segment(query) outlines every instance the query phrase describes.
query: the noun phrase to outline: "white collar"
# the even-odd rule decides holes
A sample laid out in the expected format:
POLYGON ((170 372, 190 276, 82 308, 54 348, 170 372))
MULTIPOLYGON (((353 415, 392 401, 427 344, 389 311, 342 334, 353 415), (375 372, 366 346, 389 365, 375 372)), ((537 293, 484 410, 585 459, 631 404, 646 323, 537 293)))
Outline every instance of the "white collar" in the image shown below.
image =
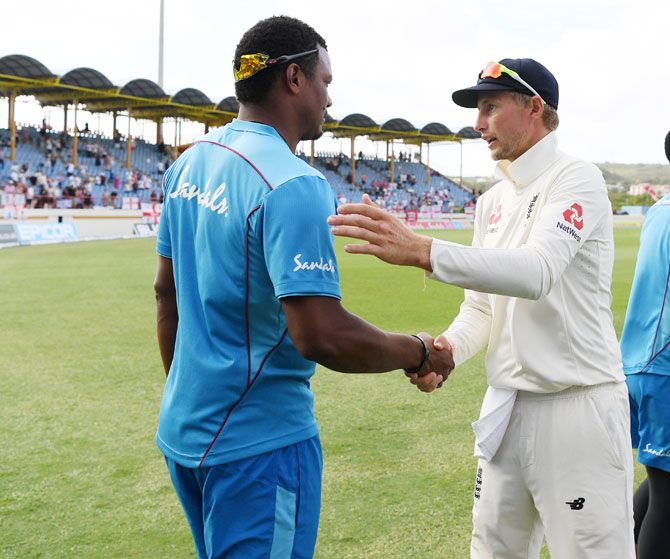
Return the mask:
POLYGON ((509 181, 517 188, 522 189, 532 182, 559 158, 561 154, 558 149, 558 143, 557 138, 554 132, 551 132, 535 144, 514 161, 512 162, 505 160, 498 162, 494 173, 496 178, 509 181))

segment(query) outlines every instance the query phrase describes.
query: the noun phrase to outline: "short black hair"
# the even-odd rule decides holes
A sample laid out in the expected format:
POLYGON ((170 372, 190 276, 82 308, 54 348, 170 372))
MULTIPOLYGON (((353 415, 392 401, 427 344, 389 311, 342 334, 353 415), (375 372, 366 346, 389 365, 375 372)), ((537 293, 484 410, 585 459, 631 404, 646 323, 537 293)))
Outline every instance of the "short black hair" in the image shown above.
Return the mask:
MULTIPOLYGON (((237 70, 240 64, 240 57, 245 54, 264 53, 272 57, 295 54, 319 47, 327 49, 326 42, 312 27, 297 19, 286 16, 274 16, 258 22, 243 35, 236 48, 233 63, 237 70)), ((262 103, 267 96, 281 72, 285 68, 285 64, 278 64, 262 70, 250 77, 235 83, 235 92, 239 103, 262 103)), ((318 59, 318 52, 295 60, 308 78, 313 77, 318 59)))

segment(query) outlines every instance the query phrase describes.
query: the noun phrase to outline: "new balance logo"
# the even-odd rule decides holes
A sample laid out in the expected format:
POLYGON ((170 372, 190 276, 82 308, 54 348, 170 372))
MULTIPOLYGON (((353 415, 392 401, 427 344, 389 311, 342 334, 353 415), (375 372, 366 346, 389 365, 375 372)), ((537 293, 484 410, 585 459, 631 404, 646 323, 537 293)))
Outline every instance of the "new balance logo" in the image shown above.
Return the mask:
POLYGON ((571 510, 580 510, 584 508, 585 498, 581 497, 576 499, 573 501, 564 503, 569 505, 571 510))

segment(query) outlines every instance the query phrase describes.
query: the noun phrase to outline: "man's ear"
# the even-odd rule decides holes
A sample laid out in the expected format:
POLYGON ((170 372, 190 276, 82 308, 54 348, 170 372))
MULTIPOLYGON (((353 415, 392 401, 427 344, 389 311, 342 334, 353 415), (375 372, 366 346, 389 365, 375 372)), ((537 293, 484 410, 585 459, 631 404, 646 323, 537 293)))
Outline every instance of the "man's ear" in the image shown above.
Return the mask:
POLYGON ((287 88, 294 94, 298 94, 304 85, 305 76, 298 64, 292 63, 287 66, 284 73, 284 77, 287 88))
POLYGON ((537 96, 531 97, 531 115, 536 118, 541 118, 544 110, 544 105, 542 100, 537 96))

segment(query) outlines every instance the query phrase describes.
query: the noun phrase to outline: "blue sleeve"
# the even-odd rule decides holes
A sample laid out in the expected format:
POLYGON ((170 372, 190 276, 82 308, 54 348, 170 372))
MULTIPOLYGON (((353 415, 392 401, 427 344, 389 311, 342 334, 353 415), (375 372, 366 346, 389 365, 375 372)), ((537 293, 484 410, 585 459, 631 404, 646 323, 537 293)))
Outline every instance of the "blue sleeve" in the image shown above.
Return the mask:
MULTIPOLYGON (((167 193, 167 182, 164 177, 163 191, 164 195, 164 201, 159 223, 157 238, 157 243, 156 250, 159 255, 168 258, 172 258, 172 251, 168 219, 168 201, 169 197, 167 193)), ((163 176, 167 178, 167 174, 163 176)))
POLYGON ((268 272, 277 298, 299 295, 314 295, 340 298, 339 274, 332 235, 326 219, 336 211, 335 197, 327 181, 318 176, 302 176, 286 182, 269 193, 262 202, 263 251, 268 272))

